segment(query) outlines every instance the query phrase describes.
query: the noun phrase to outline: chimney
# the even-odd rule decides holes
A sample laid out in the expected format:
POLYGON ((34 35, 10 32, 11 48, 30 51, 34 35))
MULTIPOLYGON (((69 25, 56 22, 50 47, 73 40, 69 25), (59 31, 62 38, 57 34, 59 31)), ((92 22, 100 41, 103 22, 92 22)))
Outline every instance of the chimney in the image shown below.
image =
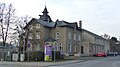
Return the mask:
POLYGON ((82 28, 82 21, 80 19, 79 23, 79 27, 82 28))

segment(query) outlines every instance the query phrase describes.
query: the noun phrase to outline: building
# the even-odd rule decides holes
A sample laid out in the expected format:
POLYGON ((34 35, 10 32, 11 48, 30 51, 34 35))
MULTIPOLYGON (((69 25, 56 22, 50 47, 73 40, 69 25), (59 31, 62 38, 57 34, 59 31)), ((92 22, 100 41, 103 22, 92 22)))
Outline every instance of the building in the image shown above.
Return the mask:
POLYGON ((80 47, 81 51, 81 55, 88 55, 86 56, 92 55, 96 53, 103 52, 108 52, 109 50, 109 43, 110 45, 109 40, 106 39, 102 37, 87 30, 83 29, 82 30, 82 36, 81 49, 80 47))
POLYGON ((70 23, 66 21, 61 20, 63 21, 56 20, 54 23, 51 18, 48 14, 50 12, 48 12, 46 7, 45 7, 42 13, 44 14, 42 15, 38 15, 41 17, 38 19, 33 18, 25 27, 26 28, 24 28, 26 32, 29 32, 27 38, 28 36, 28 40, 30 44, 29 50, 33 51, 37 50, 36 51, 42 50, 43 52, 44 48, 44 45, 48 45, 48 44, 56 48, 57 51, 61 51, 62 52, 67 56, 78 54, 80 53, 80 51, 78 47, 77 47, 81 41, 81 31, 82 33, 81 27, 78 26, 77 22, 74 22, 70 23))
POLYGON ((38 19, 34 18, 26 25, 24 29, 25 29, 26 32, 29 32, 27 36, 25 37, 28 37, 28 43, 31 45, 27 46, 27 49, 25 50, 36 51, 44 51, 44 47, 45 45, 49 45, 53 46, 53 50, 56 49, 57 51, 61 51, 66 56, 73 56, 88 55, 86 56, 93 55, 95 53, 101 52, 105 51, 106 52, 109 50, 108 45, 109 47, 109 42, 105 39, 100 36, 97 35, 91 32, 84 29, 82 29, 82 23, 83 22, 79 21, 79 27, 77 23, 78 22, 72 22, 72 23, 65 21, 61 20, 63 21, 56 20, 54 23, 51 18, 48 14, 50 12, 48 12, 46 7, 45 7, 42 13, 44 14, 42 15, 38 15, 41 17, 38 19))

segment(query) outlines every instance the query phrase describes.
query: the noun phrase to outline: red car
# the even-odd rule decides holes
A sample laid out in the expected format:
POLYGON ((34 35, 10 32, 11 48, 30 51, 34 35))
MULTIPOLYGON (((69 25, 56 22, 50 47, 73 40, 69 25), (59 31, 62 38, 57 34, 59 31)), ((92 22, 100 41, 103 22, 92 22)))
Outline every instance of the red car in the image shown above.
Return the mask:
POLYGON ((103 52, 95 54, 95 56, 100 57, 106 57, 107 55, 107 53, 103 52))

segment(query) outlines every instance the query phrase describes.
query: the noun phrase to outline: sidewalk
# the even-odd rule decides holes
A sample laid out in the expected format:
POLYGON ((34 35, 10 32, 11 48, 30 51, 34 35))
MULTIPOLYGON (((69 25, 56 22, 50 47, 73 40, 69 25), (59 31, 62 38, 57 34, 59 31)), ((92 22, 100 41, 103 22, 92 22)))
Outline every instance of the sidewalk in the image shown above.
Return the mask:
POLYGON ((12 62, 4 61, 0 61, 0 64, 7 65, 18 65, 21 66, 19 65, 24 66, 37 67, 45 67, 49 66, 62 65, 74 63, 78 63, 84 61, 82 60, 68 60, 66 61, 53 62, 12 62))

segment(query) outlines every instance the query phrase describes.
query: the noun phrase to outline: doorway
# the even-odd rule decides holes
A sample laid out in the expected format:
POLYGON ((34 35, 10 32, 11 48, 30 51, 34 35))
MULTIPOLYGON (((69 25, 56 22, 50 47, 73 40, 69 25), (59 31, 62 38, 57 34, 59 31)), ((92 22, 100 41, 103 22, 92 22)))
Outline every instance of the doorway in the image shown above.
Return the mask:
POLYGON ((84 52, 84 48, 85 47, 81 46, 81 54, 85 53, 84 52))

